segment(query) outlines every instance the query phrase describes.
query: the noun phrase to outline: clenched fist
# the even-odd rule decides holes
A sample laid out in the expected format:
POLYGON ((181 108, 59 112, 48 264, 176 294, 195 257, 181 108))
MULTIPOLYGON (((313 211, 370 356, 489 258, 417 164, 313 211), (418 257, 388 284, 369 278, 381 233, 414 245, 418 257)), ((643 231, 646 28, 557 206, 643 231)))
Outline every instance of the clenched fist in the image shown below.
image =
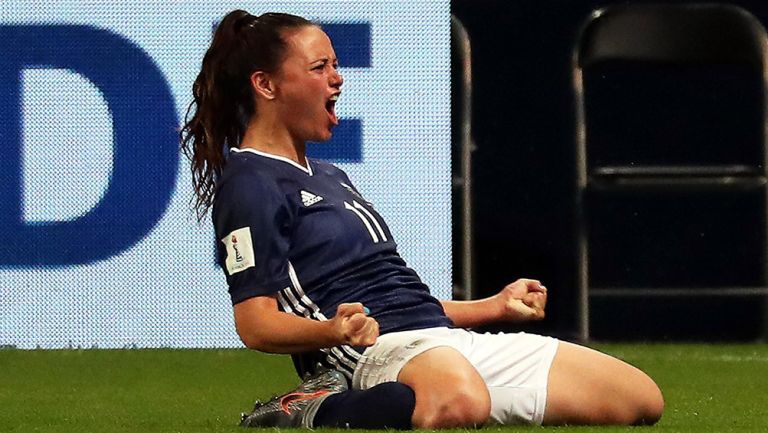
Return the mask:
POLYGON ((547 298, 547 289, 538 280, 520 279, 502 288, 500 293, 495 296, 502 305, 503 316, 503 320, 519 322, 521 321, 540 320, 544 318, 547 298))
POLYGON ((379 326, 376 320, 367 316, 364 306, 360 303, 339 304, 335 317, 330 320, 335 331, 339 338, 340 344, 355 346, 370 346, 375 343, 379 334, 379 326))

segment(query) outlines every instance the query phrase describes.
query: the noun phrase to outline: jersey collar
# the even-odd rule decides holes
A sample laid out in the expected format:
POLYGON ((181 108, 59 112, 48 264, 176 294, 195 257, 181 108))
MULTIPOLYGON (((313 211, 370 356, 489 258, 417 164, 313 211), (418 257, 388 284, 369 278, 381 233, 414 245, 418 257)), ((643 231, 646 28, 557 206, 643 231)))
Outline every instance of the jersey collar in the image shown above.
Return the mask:
POLYGON ((245 148, 241 149, 232 147, 231 150, 238 153, 243 152, 248 152, 253 153, 258 155, 276 160, 287 163, 301 170, 306 173, 310 176, 313 176, 312 168, 305 156, 306 168, 295 162, 287 158, 280 156, 271 154, 253 149, 254 148, 245 148))

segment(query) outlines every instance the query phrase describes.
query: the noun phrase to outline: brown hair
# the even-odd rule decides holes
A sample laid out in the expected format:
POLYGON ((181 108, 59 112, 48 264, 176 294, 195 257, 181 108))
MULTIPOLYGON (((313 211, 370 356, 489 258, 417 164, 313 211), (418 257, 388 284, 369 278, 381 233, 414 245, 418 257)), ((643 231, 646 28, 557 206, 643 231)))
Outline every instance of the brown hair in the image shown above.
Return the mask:
POLYGON ((190 161, 195 193, 194 206, 199 221, 203 218, 214 201, 216 179, 220 176, 226 161, 226 152, 232 147, 238 147, 249 121, 255 113, 255 101, 249 78, 254 71, 272 72, 278 69, 286 50, 285 31, 315 24, 299 16, 281 13, 267 13, 257 17, 243 10, 236 10, 227 14, 216 28, 211 44, 203 59, 201 70, 193 85, 193 100, 187 111, 184 124, 180 132, 181 150, 190 161))

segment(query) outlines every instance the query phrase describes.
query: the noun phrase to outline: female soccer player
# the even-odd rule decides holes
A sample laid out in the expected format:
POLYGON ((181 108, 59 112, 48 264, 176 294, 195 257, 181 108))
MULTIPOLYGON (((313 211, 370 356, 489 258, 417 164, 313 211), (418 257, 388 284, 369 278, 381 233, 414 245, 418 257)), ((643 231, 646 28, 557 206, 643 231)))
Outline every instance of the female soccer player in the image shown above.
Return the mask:
MULTIPOLYGON (((548 292, 538 281, 523 279, 506 286, 498 295, 478 301, 438 301, 398 255, 392 234, 380 215, 339 168, 305 156, 307 141, 328 141, 338 120, 335 110, 343 82, 331 42, 320 27, 300 17, 284 14, 253 15, 234 10, 220 22, 193 88, 194 100, 182 132, 182 148, 191 161, 199 217, 212 207, 221 265, 226 275, 238 334, 247 347, 266 352, 292 354, 299 373, 313 372, 317 363, 347 376, 353 389, 345 392, 343 385, 307 412, 316 412, 314 426, 331 425, 327 414, 373 407, 396 399, 407 403, 387 407, 388 417, 403 412, 416 428, 470 427, 487 423, 574 424, 632 424, 657 422, 663 410, 663 398, 656 384, 643 372, 619 360, 584 347, 541 336, 526 334, 480 334, 464 329, 495 321, 535 320, 543 317, 548 292), (415 403, 407 404, 410 389, 415 395, 415 403)), ((311 385, 272 402, 276 412, 304 409, 319 389, 311 385)))

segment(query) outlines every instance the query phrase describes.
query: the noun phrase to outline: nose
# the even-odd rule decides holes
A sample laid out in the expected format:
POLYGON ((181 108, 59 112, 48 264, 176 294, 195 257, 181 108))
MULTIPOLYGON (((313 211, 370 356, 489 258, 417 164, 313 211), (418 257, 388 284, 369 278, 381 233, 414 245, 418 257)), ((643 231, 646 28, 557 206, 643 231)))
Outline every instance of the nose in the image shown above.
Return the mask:
POLYGON ((343 84, 344 80, 342 76, 339 72, 338 69, 334 69, 332 75, 331 73, 330 82, 331 87, 338 88, 343 84))

